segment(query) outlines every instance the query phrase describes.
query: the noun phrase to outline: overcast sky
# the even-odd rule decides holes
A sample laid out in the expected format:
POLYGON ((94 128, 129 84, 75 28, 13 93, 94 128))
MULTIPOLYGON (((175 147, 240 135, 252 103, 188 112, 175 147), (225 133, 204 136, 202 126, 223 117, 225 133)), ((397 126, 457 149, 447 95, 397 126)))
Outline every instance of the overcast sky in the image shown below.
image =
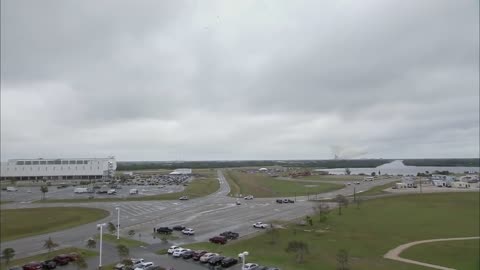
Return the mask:
POLYGON ((479 157, 479 3, 471 0, 373 1, 296 1, 132 1, 63 0, 47 1, 1 0, 1 158, 74 157, 99 157, 114 155, 119 160, 209 160, 232 159, 332 159, 334 152, 344 157, 403 158, 479 157))

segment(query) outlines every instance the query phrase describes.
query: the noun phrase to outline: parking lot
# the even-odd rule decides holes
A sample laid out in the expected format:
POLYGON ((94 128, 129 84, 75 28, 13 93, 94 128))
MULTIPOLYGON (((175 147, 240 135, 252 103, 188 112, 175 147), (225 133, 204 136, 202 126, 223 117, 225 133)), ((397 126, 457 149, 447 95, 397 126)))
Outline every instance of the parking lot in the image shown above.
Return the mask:
MULTIPOLYGON (((56 186, 52 186, 48 187, 49 191, 45 195, 47 199, 64 199, 83 198, 85 199, 92 195, 95 198, 124 198, 134 196, 142 196, 155 195, 182 191, 185 187, 182 185, 156 185, 152 186, 138 185, 120 185, 115 188, 117 194, 113 195, 92 193, 82 193, 78 194, 74 193, 75 186, 70 186, 63 188, 59 188, 56 186), (134 195, 129 194, 130 189, 138 189, 138 194, 134 195)), ((1 191, 0 195, 3 200, 7 201, 26 202, 30 202, 42 199, 42 192, 40 191, 40 187, 18 187, 18 190, 14 192, 1 191)))

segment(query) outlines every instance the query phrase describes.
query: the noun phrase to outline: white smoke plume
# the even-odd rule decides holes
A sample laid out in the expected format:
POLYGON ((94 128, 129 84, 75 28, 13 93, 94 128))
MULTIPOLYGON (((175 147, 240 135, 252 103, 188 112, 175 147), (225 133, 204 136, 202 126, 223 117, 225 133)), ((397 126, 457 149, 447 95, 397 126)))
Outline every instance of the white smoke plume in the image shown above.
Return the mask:
POLYGON ((350 159, 354 158, 359 157, 368 153, 365 148, 361 148, 348 146, 344 145, 330 145, 331 149, 334 156, 334 159, 350 159))

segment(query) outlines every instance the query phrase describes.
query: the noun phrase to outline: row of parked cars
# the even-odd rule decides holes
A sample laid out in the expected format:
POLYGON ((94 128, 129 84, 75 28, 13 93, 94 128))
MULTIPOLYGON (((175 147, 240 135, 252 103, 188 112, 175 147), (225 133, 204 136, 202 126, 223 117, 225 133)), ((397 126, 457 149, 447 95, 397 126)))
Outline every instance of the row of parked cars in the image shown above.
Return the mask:
POLYGON ((76 253, 72 253, 68 254, 61 254, 56 256, 52 259, 41 262, 31 262, 24 265, 20 267, 21 266, 15 266, 11 268, 8 269, 11 270, 35 270, 54 269, 58 266, 61 266, 69 264, 71 262, 76 261, 79 257, 80 256, 76 253))
POLYGON ((296 201, 289 199, 277 199, 276 202, 277 203, 281 204, 284 203, 293 203, 296 201))
POLYGON ((199 250, 195 251, 177 246, 171 246, 166 252, 176 258, 191 259, 194 261, 197 261, 204 264, 208 264, 212 266, 220 266, 224 268, 227 268, 234 265, 238 263, 238 259, 229 257, 222 256, 216 253, 212 253, 204 250, 199 250))
POLYGON ((215 236, 209 239, 210 242, 218 244, 226 244, 228 240, 233 240, 238 238, 239 236, 239 234, 235 232, 227 231, 222 233, 218 236, 215 236))
MULTIPOLYGON (((220 266, 223 268, 227 268, 237 264, 243 258, 235 258, 223 256, 217 253, 209 252, 204 250, 200 250, 194 251, 190 249, 186 249, 178 246, 171 246, 166 252, 176 258, 191 259, 198 262, 212 266, 220 266)), ((260 265, 256 263, 247 263, 243 266, 242 270, 282 270, 276 267, 269 267, 260 265)))
POLYGON ((132 258, 129 260, 133 263, 132 264, 131 266, 127 266, 123 263, 119 263, 113 267, 116 270, 162 270, 163 268, 159 266, 155 266, 153 262, 147 262, 142 258, 132 258))
POLYGON ((171 228, 167 227, 160 227, 156 229, 156 232, 160 234, 170 234, 174 231, 180 231, 185 235, 193 235, 195 234, 195 230, 191 228, 185 228, 187 227, 180 225, 178 225, 171 228))

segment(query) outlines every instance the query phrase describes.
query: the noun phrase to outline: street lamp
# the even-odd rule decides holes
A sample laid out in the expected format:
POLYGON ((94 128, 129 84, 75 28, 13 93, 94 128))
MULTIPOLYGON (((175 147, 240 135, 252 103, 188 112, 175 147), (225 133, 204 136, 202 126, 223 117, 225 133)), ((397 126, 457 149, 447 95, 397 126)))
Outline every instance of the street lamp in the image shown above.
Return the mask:
POLYGON ((99 269, 101 269, 102 265, 102 245, 103 231, 103 227, 107 225, 106 223, 101 223, 103 224, 97 224, 97 228, 100 228, 100 243, 99 248, 100 246, 99 250, 100 248, 99 255, 99 269))
POLYGON ((238 255, 241 259, 242 257, 242 270, 244 269, 245 263, 245 257, 249 255, 249 252, 247 251, 245 251, 241 253, 238 255))
POLYGON ((120 208, 118 207, 114 208, 117 210, 117 240, 119 240, 120 226, 120 208))

